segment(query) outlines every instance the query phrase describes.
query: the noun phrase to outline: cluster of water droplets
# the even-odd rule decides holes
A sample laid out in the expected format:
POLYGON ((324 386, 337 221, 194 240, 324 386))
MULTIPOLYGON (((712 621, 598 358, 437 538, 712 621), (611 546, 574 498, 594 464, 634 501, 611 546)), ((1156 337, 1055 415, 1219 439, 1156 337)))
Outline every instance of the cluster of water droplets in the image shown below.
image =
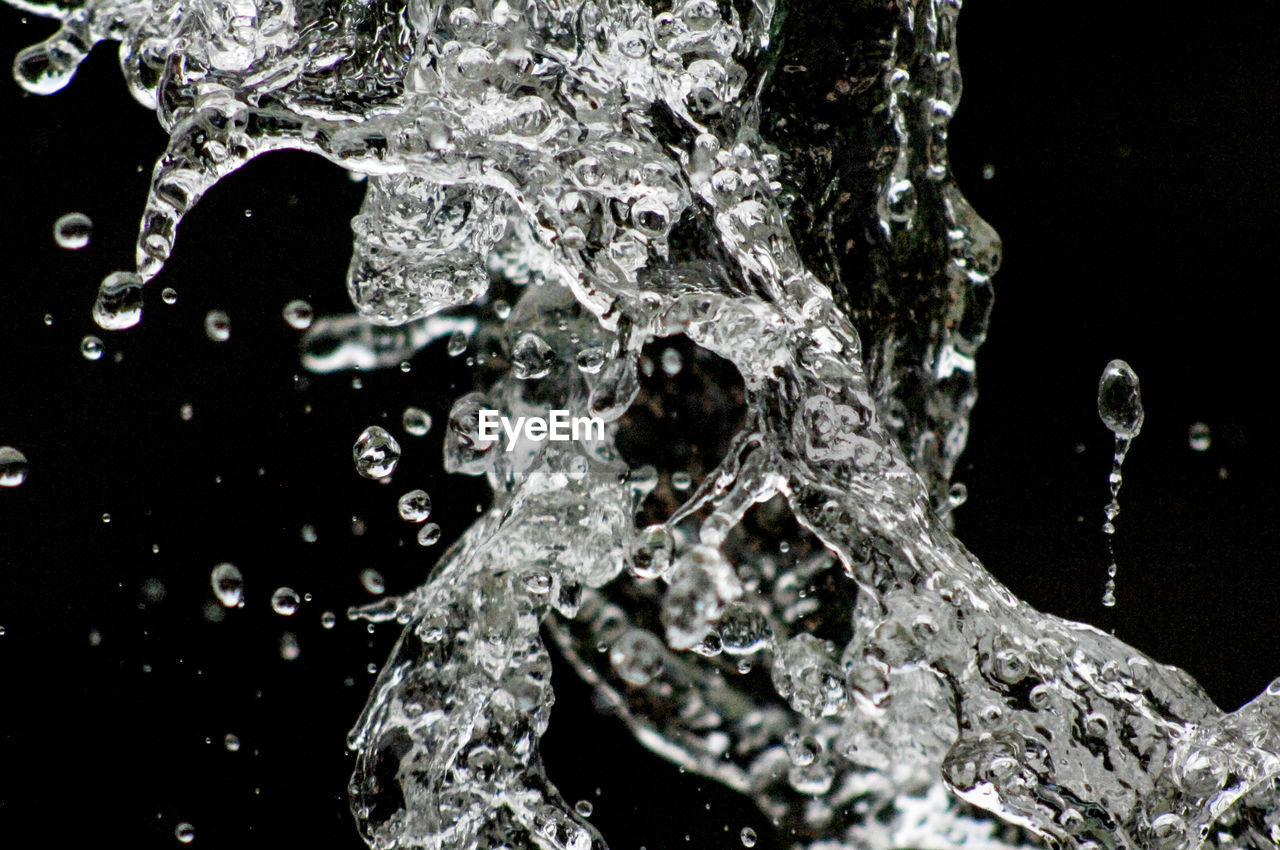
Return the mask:
MULTIPOLYGON (((381 599, 356 614, 405 626, 348 743, 359 753, 349 792, 360 832, 373 848, 603 850, 606 840, 545 776, 538 749, 554 701, 546 633, 650 750, 750 796, 792 845, 818 848, 1021 847, 1041 841, 1072 848, 1272 847, 1280 834, 1280 685, 1226 715, 1185 675, 1090 627, 1043 615, 1011 596, 949 533, 949 513, 965 496, 950 480, 972 408, 974 356, 984 337, 1000 243, 951 182, 945 140, 960 88, 955 52, 956 0, 873 1, 857 11, 857 37, 829 68, 778 64, 787 25, 772 3, 503 0, 296 3, 291 0, 90 0, 66 5, 11 3, 63 22, 57 35, 19 54, 15 76, 32 93, 64 87, 94 42, 114 38, 131 92, 156 112, 171 141, 154 168, 133 271, 106 278, 93 317, 107 331, 137 324, 143 288, 165 265, 182 218, 210 187, 259 154, 288 147, 313 152, 367 178, 346 280, 356 314, 313 320, 307 307, 285 308, 311 371, 397 367, 437 338, 476 370, 478 389, 458 399, 443 423, 445 469, 488 479, 495 500, 410 595, 381 599), (695 354, 659 357, 665 380, 692 380, 727 360, 741 389, 706 384, 695 416, 706 423, 740 423, 707 470, 628 463, 621 448, 643 412, 674 401, 645 395, 647 343, 682 334, 695 354), (511 451, 479 433, 482 409, 517 417, 565 410, 606 420, 605 439, 516 442, 511 451), (842 110, 840 124, 801 119, 829 103, 842 110)), ((1142 422, 1136 380, 1122 363, 1104 377, 1098 409, 1117 436, 1117 465, 1142 422)), ((353 443, 355 470, 378 481, 392 475, 402 449, 385 428, 370 426, 353 443)), ((408 492, 397 507, 426 546, 440 539, 425 492, 408 492)), ((223 564, 210 577, 219 603, 243 604, 243 576, 223 564)), ((426 435, 431 417, 407 408, 405 433, 426 435)), ((280 587, 271 607, 291 616, 303 600, 280 587)), ((205 328, 215 341, 230 334, 228 317, 210 313, 205 328)), ((375 570, 361 580, 375 596, 383 589, 375 570)))

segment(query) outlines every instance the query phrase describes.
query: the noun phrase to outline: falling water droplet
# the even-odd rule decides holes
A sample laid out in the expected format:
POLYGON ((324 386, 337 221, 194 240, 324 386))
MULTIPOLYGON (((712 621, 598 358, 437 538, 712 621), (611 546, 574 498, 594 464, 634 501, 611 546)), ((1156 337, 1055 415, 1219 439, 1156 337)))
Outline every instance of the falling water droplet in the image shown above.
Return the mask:
POLYGON ((751 848, 755 846, 757 842, 757 834, 751 827, 744 827, 740 832, 740 839, 743 846, 747 848, 751 848))
POLYGON ((271 605, 274 612, 283 616, 292 616, 298 609, 301 603, 299 595, 291 587, 280 587, 272 594, 271 605))
POLYGON ((86 247, 89 243, 92 232, 92 222, 89 217, 81 213, 73 212, 62 216, 55 221, 54 230, 55 242, 62 248, 70 250, 77 250, 86 247))
POLYGON ((468 335, 463 331, 459 330, 454 332, 450 337, 447 344, 447 352, 449 356, 456 357, 464 353, 467 347, 469 340, 468 335))
POLYGON ((131 272, 118 271, 110 274, 102 281, 91 313, 96 325, 106 330, 122 330, 133 327, 140 321, 142 313, 142 282, 139 276, 131 272))
POLYGON ((401 456, 401 449, 397 441, 386 430, 379 426, 371 426, 362 431, 353 447, 353 454, 356 470, 361 476, 371 479, 384 479, 389 477, 395 469, 401 456))
POLYGON ((385 591, 385 582, 383 576, 377 571, 371 568, 365 568, 360 575, 360 581, 363 588, 369 593, 373 595, 382 595, 385 591))
POLYGON ((439 525, 435 523, 428 523, 421 528, 417 535, 418 544, 424 547, 428 547, 433 545, 439 541, 441 536, 441 529, 439 525))
POLYGON ((310 304, 304 300, 296 299, 287 303, 283 309, 283 316, 286 323, 295 330, 306 330, 312 325, 314 318, 314 313, 310 304))
POLYGON ((280 647, 280 655, 283 660, 290 661, 296 660, 300 654, 300 648, 296 636, 291 632, 286 632, 281 636, 280 647))
POLYGON ((513 373, 516 378, 522 380, 540 379, 546 376, 554 365, 556 359, 554 351, 549 344, 538 335, 531 332, 523 332, 517 339, 512 350, 513 373))
POLYGON ((1099 381, 1097 402, 1099 415, 1105 425, 1115 436, 1115 447, 1111 471, 1108 480, 1111 498, 1104 511, 1106 518, 1103 527, 1109 557, 1108 576, 1102 600, 1104 607, 1115 607, 1115 598, 1117 565, 1114 548, 1115 520, 1119 512, 1118 495, 1123 482, 1122 467, 1132 440, 1140 433, 1145 416, 1140 393, 1139 378, 1126 361, 1116 359, 1108 363, 1099 381))
POLYGON ((87 360, 94 361, 101 359, 105 349, 103 341, 98 337, 91 335, 86 335, 81 342, 80 348, 82 356, 87 360))
POLYGON ((11 488, 19 486, 26 480, 28 468, 27 458, 22 452, 12 446, 0 446, 0 487, 11 488))
POLYGON ((322 628, 329 630, 335 627, 336 621, 336 615, 331 611, 324 611, 321 616, 320 621, 322 628))
POLYGON ((183 822, 178 824, 175 828, 174 834, 178 842, 185 844, 189 844, 195 839, 195 832, 194 827, 189 823, 183 822))
POLYGON ((594 809, 593 804, 589 801, 584 799, 576 802, 574 806, 575 813, 583 818, 589 818, 593 813, 594 809))
POLYGON ((600 372, 604 365, 606 358, 606 353, 602 347, 593 346, 581 350, 576 357, 577 368, 585 374, 596 374, 600 372))
POLYGON ((170 306, 176 304, 178 299, 178 294, 176 290, 171 287, 167 287, 162 290, 161 297, 163 303, 170 306))
POLYGON ((1206 423, 1197 421, 1190 426, 1188 432, 1188 444, 1193 451, 1200 452, 1205 452, 1210 448, 1212 440, 1212 436, 1210 428, 1206 423))
POLYGON ((407 521, 416 523, 423 522, 430 516, 432 502, 429 494, 419 488, 403 494, 398 501, 398 512, 401 518, 407 521))
POLYGON ((422 409, 415 407, 407 407, 403 413, 402 418, 402 426, 409 435, 417 437, 425 436, 429 432, 432 422, 430 415, 422 409))
POLYGON ((230 320, 228 315, 219 309, 207 312, 204 323, 205 331, 209 339, 215 342, 223 342, 228 340, 230 336, 230 320))
POLYGON ((214 595, 222 605, 228 608, 234 608, 242 605, 244 584, 243 575, 237 567, 229 563, 221 563, 214 567, 211 573, 211 584, 214 595))
POLYGON ((227 733, 224 738, 224 745, 226 750, 230 752, 235 752, 239 751, 241 744, 240 739, 235 735, 231 733, 227 733))

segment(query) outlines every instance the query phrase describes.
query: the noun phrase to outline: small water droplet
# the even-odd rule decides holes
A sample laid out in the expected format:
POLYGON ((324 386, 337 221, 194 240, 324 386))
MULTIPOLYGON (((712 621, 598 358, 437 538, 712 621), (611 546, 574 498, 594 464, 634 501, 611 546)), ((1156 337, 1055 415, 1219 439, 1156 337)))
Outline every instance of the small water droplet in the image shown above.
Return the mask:
POLYGON ((178 297, 177 291, 171 287, 167 287, 162 290, 161 297, 164 304, 171 306, 177 303, 178 297))
POLYGON ((59 247, 70 250, 77 250, 85 247, 89 244, 92 231, 92 222, 89 217, 81 213, 73 212, 62 216, 56 220, 54 227, 54 238, 59 247))
POLYGON ((292 616, 298 609, 301 603, 299 595, 290 587, 282 586, 273 593, 271 600, 271 605, 274 612, 283 616, 292 616))
POLYGON ((239 751, 241 744, 240 739, 235 734, 227 733, 224 738, 224 745, 227 751, 231 752, 235 752, 239 751))
POLYGON ((460 330, 454 332, 450 337, 447 344, 447 352, 449 356, 454 357, 459 356, 465 352, 468 346, 469 338, 465 332, 460 330))
POLYGON ((316 530, 312 525, 308 524, 301 527, 300 532, 300 536, 304 543, 315 543, 318 538, 316 530))
POLYGON ((331 611, 326 611, 322 613, 320 620, 322 628, 329 630, 335 627, 336 621, 336 615, 331 611))
POLYGON ((214 595, 224 607, 233 608, 240 606, 243 600, 244 579, 240 570, 235 566, 229 563, 221 563, 214 567, 211 573, 211 584, 214 595))
POLYGON ((1188 444, 1193 451, 1200 452, 1205 452, 1210 448, 1212 440, 1212 436, 1210 428, 1206 423, 1197 421, 1190 426, 1188 432, 1188 444))
POLYGON ((81 354, 86 360, 95 361, 101 359, 105 350, 104 342, 98 337, 91 335, 86 335, 82 340, 80 346, 81 354))
POLYGON ((426 547, 432 546, 440 540, 442 533, 440 526, 435 523, 428 523, 421 528, 417 535, 417 541, 421 546, 426 547))
POLYGON ((131 272, 117 271, 106 276, 100 286, 92 311, 94 322, 100 327, 106 330, 122 330, 133 327, 140 321, 142 314, 142 282, 139 276, 131 272))
POLYGON ((0 446, 0 487, 11 488, 19 486, 26 481, 28 470, 28 460, 22 452, 11 446, 0 446))
POLYGON ((215 342, 226 342, 230 336, 230 320, 228 315, 219 309, 207 312, 204 323, 205 331, 209 339, 215 342))
POLYGON ((371 568, 365 568, 360 575, 360 581, 363 588, 369 593, 373 595, 382 595, 385 591, 385 582, 382 575, 377 571, 371 568))
POLYGON ((432 422, 431 416, 422 409, 415 407, 409 407, 404 410, 402 417, 402 426, 409 435, 417 437, 425 436, 429 432, 432 422))
POLYGON ((352 448, 356 471, 363 477, 376 480, 388 478, 394 471, 401 457, 401 448, 392 435, 380 426, 371 426, 363 430, 352 448))
POLYGON ((287 303, 283 309, 283 317, 288 326, 296 330, 305 330, 311 326, 314 319, 314 313, 310 304, 304 300, 296 299, 287 303))
POLYGON ((429 494, 419 488, 403 494, 398 501, 398 511, 401 518, 407 521, 416 523, 425 521, 430 515, 432 504, 429 494))
POLYGON ((286 632, 281 636, 280 647, 280 655, 283 660, 289 661, 296 660, 300 654, 300 648, 298 644, 296 636, 290 632, 286 632))
POLYGON ((751 827, 744 827, 740 832, 740 840, 743 846, 747 848, 751 848, 755 846, 757 842, 757 834, 751 827))
POLYGON ((1103 423, 1119 438, 1131 439, 1137 436, 1143 426, 1144 416, 1138 376, 1124 360, 1116 359, 1108 363, 1100 379, 1098 387, 1098 411, 1103 423))
POLYGON ((517 339, 512 350, 513 373, 516 378, 522 380, 530 380, 544 378, 554 365, 556 360, 555 352, 548 343, 535 333, 525 331, 517 339))
POLYGON ((593 346, 581 350, 576 357, 577 368, 585 374, 596 374, 600 372, 604 365, 606 358, 606 351, 602 348, 593 346))
POLYGON ((589 801, 584 799, 576 802, 574 806, 575 813, 582 818, 589 818, 592 814, 594 810, 593 804, 589 801))
POLYGON ((174 834, 178 842, 185 844, 191 843, 195 837, 195 832, 194 827, 189 823, 183 822, 178 824, 175 828, 174 834))
POLYGON ((692 477, 687 471, 677 471, 671 474, 671 484, 674 489, 681 492, 686 491, 692 486, 692 477))

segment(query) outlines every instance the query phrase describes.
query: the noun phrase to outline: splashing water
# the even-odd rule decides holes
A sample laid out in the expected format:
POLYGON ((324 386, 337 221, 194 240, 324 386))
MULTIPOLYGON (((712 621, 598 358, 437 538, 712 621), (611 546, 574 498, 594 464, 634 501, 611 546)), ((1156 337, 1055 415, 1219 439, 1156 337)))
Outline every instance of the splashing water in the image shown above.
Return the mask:
POLYGON ((1104 606, 1115 607, 1115 599, 1117 566, 1114 547, 1115 521, 1119 513, 1118 495, 1123 483, 1122 467, 1133 439, 1140 433, 1145 417, 1137 375, 1127 362, 1117 359, 1108 363, 1099 381, 1097 402, 1100 418, 1116 437, 1111 471, 1108 478, 1110 500, 1104 510, 1105 518, 1102 530, 1106 540, 1109 560, 1108 577, 1102 600, 1104 606))
MULTIPOLYGON (((445 425, 445 469, 488 479, 495 501, 415 591, 358 613, 406 627, 349 739, 359 757, 349 791, 358 828, 371 847, 603 849, 606 841, 544 776, 538 748, 553 702, 543 627, 599 695, 652 751, 751 797, 778 827, 809 848, 1012 847, 1043 841, 1069 848, 1272 848, 1280 834, 1280 683, 1227 715, 1187 676, 1090 627, 1038 613, 999 585, 950 533, 951 473, 966 440, 976 352, 985 336, 1000 243, 952 183, 945 145, 959 94, 955 0, 874 1, 859 9, 854 39, 813 60, 841 64, 833 90, 776 71, 783 19, 771 0, 734 4, 679 0, 668 9, 629 0, 571 3, 542 0, 294 3, 290 0, 91 0, 67 5, 8 2, 63 23, 57 35, 17 56, 14 75, 26 90, 44 95, 65 87, 94 43, 115 38, 128 87, 170 135, 155 169, 137 244, 137 275, 103 304, 107 330, 135 324, 142 286, 164 267, 183 217, 216 182, 268 150, 305 149, 368 178, 346 282, 357 316, 316 320, 303 342, 304 365, 316 371, 394 366, 439 337, 475 365, 485 388, 457 399, 445 425), (729 429, 715 469, 629 464, 624 447, 643 437, 644 345, 681 334, 694 344, 691 355, 661 359, 665 378, 690 382, 726 360, 742 380, 738 390, 708 379, 697 399, 700 420, 729 429), (489 407, 514 418, 562 409, 609 422, 604 440, 521 441, 509 452, 479 437, 478 412, 489 407), (510 306, 495 320, 466 312, 494 288, 510 306)), ((1129 406, 1110 391, 1131 386, 1120 363, 1099 410, 1117 436, 1117 466, 1142 420, 1135 376, 1129 406)), ((399 452, 373 433, 355 463, 388 475, 399 452)), ((811 10, 788 8, 788 26, 803 26, 811 10)))

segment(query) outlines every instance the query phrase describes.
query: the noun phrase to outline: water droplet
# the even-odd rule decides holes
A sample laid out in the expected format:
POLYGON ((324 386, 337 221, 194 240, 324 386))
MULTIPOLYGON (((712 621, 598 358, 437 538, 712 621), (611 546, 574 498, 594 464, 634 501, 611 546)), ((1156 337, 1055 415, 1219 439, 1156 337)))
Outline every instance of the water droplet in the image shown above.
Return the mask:
POLYGON ((421 528, 417 535, 417 541, 421 546, 426 547, 432 546, 440 540, 442 533, 440 526, 435 523, 428 523, 421 528))
POLYGON ((454 332, 450 337, 447 344, 447 352, 449 356, 456 357, 461 355, 466 351, 469 341, 468 335, 463 331, 459 330, 454 332))
POLYGON ((503 300, 498 300, 494 302, 493 307, 495 314, 500 320, 506 320, 511 315, 511 305, 507 302, 503 300))
POLYGON ((751 848, 755 846, 757 842, 757 834, 751 827, 744 827, 740 832, 739 837, 743 846, 747 848, 751 848))
POLYGON ((640 686, 646 685, 663 672, 665 651, 661 641, 654 635, 646 630, 635 628, 625 632, 615 640, 609 651, 610 663, 618 676, 631 685, 640 686))
POLYGON ((356 470, 361 476, 371 479, 386 479, 393 473, 401 456, 401 449, 397 441, 386 430, 379 426, 370 426, 361 432, 353 447, 353 454, 356 470))
POLYGON ((666 348, 662 354, 660 360, 662 370, 668 377, 673 377, 681 371, 683 364, 683 360, 679 351, 673 348, 666 348))
POLYGON ((674 489, 681 492, 686 491, 692 486, 692 477, 687 471, 677 471, 671 474, 671 484, 674 489))
POLYGON ((592 814, 594 810, 593 804, 589 801, 584 799, 576 802, 574 806, 575 813, 582 818, 589 818, 592 814))
POLYGON ((377 571, 371 568, 365 568, 360 574, 360 581, 363 588, 369 593, 373 595, 382 595, 385 591, 385 582, 383 576, 377 571))
POLYGON ((402 417, 402 426, 409 435, 417 437, 425 436, 431 428, 432 418, 426 411, 416 407, 409 407, 404 410, 402 417))
POLYGON ((106 330, 121 330, 133 327, 140 321, 142 314, 142 279, 132 272, 118 271, 110 274, 101 282, 92 312, 94 322, 100 327, 106 330))
POLYGON ((1131 439, 1138 435, 1143 424, 1144 416, 1138 377, 1132 368, 1124 360, 1116 359, 1108 363, 1098 384, 1098 412, 1104 424, 1119 438, 1131 439))
POLYGON ((336 625, 336 615, 331 611, 326 611, 321 614, 320 622, 323 629, 330 630, 336 625))
POLYGON ((287 303, 283 309, 283 317, 288 326, 296 330, 306 330, 311 326, 314 319, 314 313, 310 304, 304 300, 296 299, 287 303))
POLYGON ((300 532, 301 539, 306 543, 315 543, 318 538, 316 529, 311 524, 306 524, 301 527, 300 532))
POLYGON ((112 520, 110 513, 102 513, 101 519, 104 524, 109 524, 112 520))
POLYGON ((512 350, 513 373, 516 378, 522 380, 540 379, 546 376, 554 365, 556 360, 555 352, 548 343, 535 333, 523 332, 517 339, 512 350))
POLYGON ((286 632, 281 636, 280 647, 280 655, 283 660, 289 661, 296 660, 300 654, 300 648, 295 635, 291 632, 286 632))
POLYGON ((20 486, 26 480, 28 471, 28 461, 24 454, 16 448, 9 446, 0 446, 0 487, 11 488, 20 486))
POLYGON ((271 605, 274 612, 283 616, 292 616, 298 609, 301 603, 299 595, 291 587, 281 586, 271 596, 271 605))
POLYGON ((194 827, 189 823, 183 822, 178 824, 175 828, 174 834, 178 842, 185 844, 191 843, 195 837, 195 832, 194 827))
POLYGON ((606 358, 606 351, 602 348, 593 346, 581 350, 576 357, 577 368, 585 374, 596 374, 600 372, 604 365, 606 358))
POLYGON ((230 336, 230 320, 228 315, 220 310, 212 310, 207 313, 204 322, 205 332, 209 339, 215 342, 226 342, 230 336))
POLYGON ((224 607, 233 608, 240 606, 243 601, 244 580, 241 571, 235 566, 229 563, 221 563, 214 567, 211 573, 211 584, 214 595, 224 607))
POLYGON ((982 169, 982 176, 984 180, 989 180, 993 179, 996 173, 996 169, 994 165, 990 164, 985 164, 982 169))
POLYGON ((87 360, 94 361, 101 359, 105 350, 104 342, 98 337, 91 335, 86 335, 81 342, 80 348, 82 356, 87 360))
POLYGON ((54 319, 52 314, 46 313, 43 318, 43 321, 46 326, 52 326, 54 319))
POLYGON ((161 297, 163 303, 167 305, 171 306, 177 303, 178 297, 177 291, 171 287, 167 287, 162 290, 161 297))
POLYGON ((1212 436, 1210 428, 1206 423, 1197 421, 1189 427, 1188 434, 1188 442, 1191 449, 1197 452, 1205 452, 1211 447, 1212 436))
POLYGON ((416 523, 425 521, 430 515, 432 504, 429 494, 419 488, 403 494, 398 501, 398 511, 401 518, 407 521, 416 523))
POLYGON ((55 221, 54 230, 55 242, 62 248, 70 250, 77 250, 86 247, 89 243, 92 232, 92 222, 89 217, 81 213, 73 212, 62 216, 55 221))
POLYGON ((240 739, 235 734, 227 733, 224 738, 224 745, 226 750, 230 752, 235 752, 239 751, 241 744, 240 739))

